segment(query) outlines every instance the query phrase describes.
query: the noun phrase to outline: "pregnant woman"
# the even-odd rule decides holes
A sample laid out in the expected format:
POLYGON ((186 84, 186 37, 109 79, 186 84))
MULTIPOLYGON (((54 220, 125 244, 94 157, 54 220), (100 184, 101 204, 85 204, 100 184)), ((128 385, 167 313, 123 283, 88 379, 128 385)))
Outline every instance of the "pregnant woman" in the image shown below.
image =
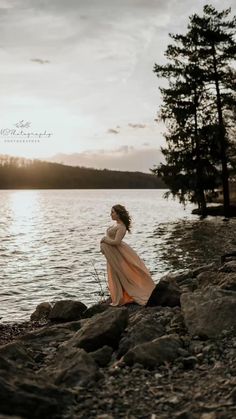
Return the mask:
POLYGON ((118 306, 134 302, 144 306, 147 302, 152 292, 156 285, 153 280, 149 271, 136 252, 126 243, 122 240, 126 233, 126 231, 130 232, 131 219, 129 214, 125 207, 119 204, 112 206, 111 213, 111 219, 117 222, 106 230, 107 235, 102 238, 100 244, 101 251, 107 259, 107 267, 108 285, 111 296, 112 303, 109 305, 118 306))

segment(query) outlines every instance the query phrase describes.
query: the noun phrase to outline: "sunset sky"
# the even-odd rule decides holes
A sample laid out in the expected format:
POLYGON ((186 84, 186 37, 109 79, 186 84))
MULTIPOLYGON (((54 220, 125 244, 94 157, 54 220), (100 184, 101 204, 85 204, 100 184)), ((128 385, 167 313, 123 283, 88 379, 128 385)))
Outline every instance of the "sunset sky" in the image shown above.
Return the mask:
MULTIPOLYGON (((164 62, 164 52, 170 40, 167 33, 180 33, 186 30, 189 15, 201 11, 207 1, 177 0, 0 0, 0 55, 1 69, 0 86, 1 130, 14 128, 21 121, 26 125, 24 132, 51 133, 50 138, 43 138, 38 142, 19 142, 20 136, 11 138, 1 131, 0 140, 0 153, 32 158, 49 159, 86 166, 112 169, 148 171, 160 158, 160 146, 164 144, 162 133, 165 127, 154 122, 160 101, 160 94, 158 89, 160 82, 152 71, 155 62, 160 63, 164 62)), ((225 0, 213 0, 209 2, 220 10, 232 6, 234 2, 225 0)))

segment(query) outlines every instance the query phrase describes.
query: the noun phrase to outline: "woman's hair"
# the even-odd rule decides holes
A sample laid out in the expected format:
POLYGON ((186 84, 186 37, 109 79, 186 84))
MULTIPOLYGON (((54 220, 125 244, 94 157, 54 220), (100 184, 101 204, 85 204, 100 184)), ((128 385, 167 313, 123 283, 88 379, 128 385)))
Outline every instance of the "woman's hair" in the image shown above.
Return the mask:
POLYGON ((112 207, 118 215, 121 220, 125 225, 128 232, 130 232, 131 224, 131 218, 128 211, 127 211, 125 207, 119 204, 117 204, 112 207))

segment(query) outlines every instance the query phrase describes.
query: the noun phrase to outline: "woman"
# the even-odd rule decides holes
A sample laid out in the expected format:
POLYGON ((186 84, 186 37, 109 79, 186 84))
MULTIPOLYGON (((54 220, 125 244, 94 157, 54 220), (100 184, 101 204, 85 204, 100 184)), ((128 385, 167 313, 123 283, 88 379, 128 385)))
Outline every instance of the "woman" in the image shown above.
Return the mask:
POLYGON ((112 303, 109 305, 116 306, 120 306, 129 303, 135 302, 144 306, 147 302, 152 292, 156 285, 152 279, 149 271, 146 267, 144 263, 133 249, 126 243, 122 241, 127 231, 130 232, 131 220, 129 213, 124 206, 117 204, 112 207, 111 212, 111 218, 117 222, 106 230, 107 234, 101 240, 100 247, 107 260, 107 265, 108 285, 111 296, 112 303))

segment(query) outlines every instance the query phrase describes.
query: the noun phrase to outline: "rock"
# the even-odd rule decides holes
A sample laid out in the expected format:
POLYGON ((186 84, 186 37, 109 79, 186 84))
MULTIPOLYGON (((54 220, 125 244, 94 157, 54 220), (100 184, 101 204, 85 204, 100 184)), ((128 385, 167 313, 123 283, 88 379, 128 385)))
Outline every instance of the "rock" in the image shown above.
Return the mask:
POLYGON ((163 363, 172 361, 179 356, 179 349, 183 346, 180 338, 175 334, 163 336, 146 343, 141 344, 136 346, 130 350, 124 355, 122 359, 127 365, 131 366, 136 363, 140 363, 142 365, 147 368, 154 368, 163 363))
POLYGON ((182 410, 184 411, 178 412, 176 413, 175 418, 178 419, 192 419, 192 412, 191 412, 188 410, 182 410))
POLYGON ((215 271, 216 269, 216 265, 213 261, 212 263, 201 266, 192 270, 191 275, 191 277, 195 278, 196 277, 201 273, 207 271, 215 271))
POLYGON ((34 380, 27 378, 22 378, 20 383, 16 378, 12 381, 0 375, 0 413, 11 415, 18 415, 28 419, 33 418, 37 419, 48 418, 60 418, 63 413, 72 402, 74 397, 66 391, 61 390, 54 386, 46 383, 39 384, 34 380))
POLYGON ((29 419, 34 418, 39 419, 48 417, 58 419, 63 416, 63 414, 69 406, 73 403, 74 396, 70 391, 58 389, 55 385, 49 383, 49 378, 45 374, 37 375, 34 371, 25 368, 15 362, 5 359, 0 356, 0 413, 8 415, 17 415, 29 419))
POLYGON ((236 293, 218 288, 211 287, 205 291, 196 291, 192 293, 183 293, 181 296, 181 305, 186 326, 190 334, 202 337, 217 338, 223 333, 234 330, 236 327, 236 293))
POLYGON ((52 364, 45 370, 49 375, 53 377, 54 383, 57 385, 64 385, 68 387, 84 386, 89 384, 101 377, 99 373, 97 365, 93 358, 82 349, 73 347, 68 350, 60 350, 54 359, 52 364))
POLYGON ((236 388, 234 388, 231 393, 230 396, 234 404, 235 403, 236 405, 236 388))
POLYGON ((229 261, 223 264, 223 266, 219 268, 219 271, 222 272, 236 272, 236 261, 234 260, 230 261, 229 261))
MULTIPOLYGON (((235 260, 236 256, 236 252, 235 250, 230 252, 229 252, 222 255, 221 258, 221 263, 222 265, 226 262, 227 258, 229 260, 235 260)), ((234 244, 236 244, 235 242, 234 244)))
POLYGON ((32 321, 38 321, 47 320, 52 309, 52 307, 50 303, 48 302, 43 302, 37 306, 35 311, 31 314, 30 319, 32 321))
POLYGON ((228 290, 236 291, 236 273, 230 272, 232 273, 227 273, 222 271, 220 272, 206 272, 199 274, 197 278, 198 284, 198 288, 208 288, 213 285, 219 286, 220 288, 228 290))
POLYGON ((89 352, 91 356, 99 367, 104 367, 109 364, 110 361, 112 356, 113 350, 111 347, 107 346, 102 346, 104 347, 100 348, 93 352, 89 352))
POLYGON ((20 342, 13 342, 11 343, 10 343, 0 347, 0 356, 5 357, 3 358, 8 359, 17 363, 17 365, 24 365, 30 367, 34 366, 34 362, 33 358, 20 342))
POLYGON ((109 307, 109 309, 102 313, 96 315, 89 319, 83 327, 67 342, 64 345, 71 347, 73 346, 82 348, 89 352, 94 351, 106 345, 111 347, 115 349, 118 345, 120 338, 121 334, 127 326, 128 320, 128 313, 126 308, 115 308, 109 307))
POLYGON ((103 312, 109 308, 109 305, 102 304, 98 303, 86 309, 83 313, 82 317, 85 318, 90 318, 96 314, 102 313, 103 312))
POLYGON ((175 284, 177 283, 178 285, 183 281, 187 279, 192 277, 192 271, 188 269, 182 272, 178 272, 168 273, 162 277, 161 277, 160 281, 164 281, 169 282, 175 284))
POLYGON ((210 413, 205 413, 201 414, 200 419, 216 419, 216 415, 215 412, 208 412, 210 413))
POLYGON ((74 320, 78 320, 82 317, 82 313, 87 309, 86 305, 79 301, 69 300, 63 300, 56 302, 51 311, 49 315, 49 319, 51 320, 63 322, 73 321, 74 320))
POLYGON ((181 359, 181 363, 182 362, 185 369, 190 369, 194 368, 198 361, 198 359, 196 357, 192 356, 187 356, 189 357, 184 357, 181 359))
POLYGON ((196 278, 188 278, 184 280, 179 285, 180 287, 182 292, 189 291, 193 291, 198 288, 198 282, 196 278))
POLYGON ((74 335, 74 331, 81 328, 80 322, 73 322, 72 324, 68 323, 61 325, 48 326, 36 331, 30 332, 22 336, 19 340, 21 342, 25 345, 32 348, 41 348, 49 346, 57 346, 61 343, 68 340, 74 335))
POLYGON ((147 312, 144 312, 141 316, 139 315, 131 317, 129 325, 126 332, 120 341, 117 357, 119 358, 125 354, 129 349, 139 344, 147 342, 152 340, 165 334, 165 329, 161 317, 156 318, 153 309, 149 308, 147 312), (134 320, 137 319, 137 321, 134 320))
POLYGON ((156 286, 153 291, 146 305, 146 307, 151 306, 169 306, 171 307, 180 306, 180 299, 181 291, 179 287, 178 287, 176 283, 167 281, 162 279, 156 286))

